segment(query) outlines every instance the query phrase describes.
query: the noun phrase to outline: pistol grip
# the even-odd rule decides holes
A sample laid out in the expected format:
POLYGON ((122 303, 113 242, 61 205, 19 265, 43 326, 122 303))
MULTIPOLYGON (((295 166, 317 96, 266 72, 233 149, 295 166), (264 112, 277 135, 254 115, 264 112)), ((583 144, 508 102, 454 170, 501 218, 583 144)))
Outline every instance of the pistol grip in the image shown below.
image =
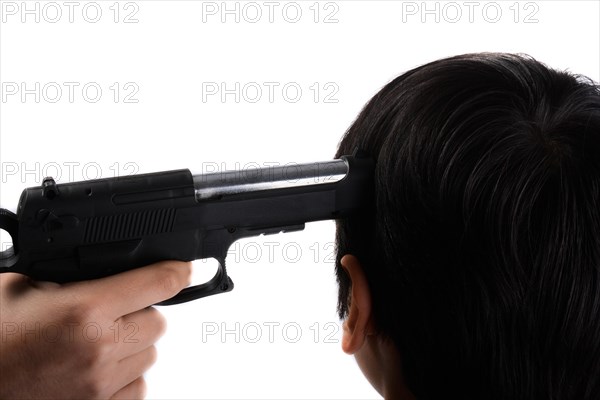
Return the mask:
POLYGON ((6 231, 11 237, 13 246, 0 252, 0 272, 9 272, 11 267, 17 263, 18 259, 18 219, 16 215, 10 211, 5 209, 0 209, 0 228, 6 231))

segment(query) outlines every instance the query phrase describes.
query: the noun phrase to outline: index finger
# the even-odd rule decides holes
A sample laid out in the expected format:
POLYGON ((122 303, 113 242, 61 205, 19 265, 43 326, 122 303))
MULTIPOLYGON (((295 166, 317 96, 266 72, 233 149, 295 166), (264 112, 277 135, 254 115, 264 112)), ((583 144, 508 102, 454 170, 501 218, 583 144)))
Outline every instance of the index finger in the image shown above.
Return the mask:
POLYGON ((72 286, 78 291, 80 287, 83 293, 78 294, 85 299, 99 305, 109 314, 117 318, 142 309, 172 297, 184 288, 190 284, 191 274, 191 262, 171 261, 164 261, 144 267, 138 268, 108 277, 77 283, 72 286))

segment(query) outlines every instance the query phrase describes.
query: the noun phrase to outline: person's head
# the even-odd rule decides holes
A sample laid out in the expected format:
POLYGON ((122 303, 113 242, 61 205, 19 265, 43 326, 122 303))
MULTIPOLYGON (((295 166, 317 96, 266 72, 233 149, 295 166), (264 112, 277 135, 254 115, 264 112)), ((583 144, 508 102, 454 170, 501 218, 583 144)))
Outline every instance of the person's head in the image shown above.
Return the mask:
POLYGON ((392 397, 392 380, 402 381, 417 399, 600 399, 600 87, 585 77, 551 69, 528 56, 482 52, 442 59, 411 70, 390 82, 370 100, 340 142, 337 158, 358 148, 376 161, 373 205, 358 215, 337 222, 337 273, 339 285, 339 313, 345 321, 343 348, 356 355, 360 365, 375 387, 392 397), (377 371, 391 365, 395 371, 377 371))

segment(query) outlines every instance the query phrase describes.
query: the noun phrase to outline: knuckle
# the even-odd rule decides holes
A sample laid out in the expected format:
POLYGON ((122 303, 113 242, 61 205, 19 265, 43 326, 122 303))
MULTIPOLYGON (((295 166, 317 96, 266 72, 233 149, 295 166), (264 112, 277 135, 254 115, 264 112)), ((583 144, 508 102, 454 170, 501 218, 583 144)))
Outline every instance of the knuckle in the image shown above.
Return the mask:
POLYGON ((183 282, 181 282, 181 276, 177 266, 168 265, 166 268, 164 268, 159 276, 159 280, 162 288, 165 294, 172 295, 177 294, 183 287, 183 282))
POLYGON ((89 375, 83 380, 82 385, 82 390, 85 395, 82 397, 89 398, 98 399, 107 397, 107 393, 108 385, 107 380, 96 374, 97 375, 89 375))
POLYGON ((179 289, 179 286, 176 277, 169 271, 163 273, 160 279, 161 287, 164 293, 168 295, 173 295, 177 293, 179 289))
POLYGON ((84 370, 88 371, 92 374, 98 370, 101 363, 102 356, 101 354, 101 350, 98 349, 97 346, 89 346, 85 349, 85 353, 81 356, 80 360, 81 366, 84 370))
POLYGON ((91 304, 85 301, 80 301, 78 302, 69 304, 66 308, 66 310, 64 313, 66 322, 76 323, 83 324, 97 320, 98 313, 97 309, 91 304))
POLYGON ((110 358, 115 348, 115 344, 109 335, 102 335, 102 337, 97 341, 93 347, 94 351, 91 352, 94 354, 97 361, 101 362, 110 358))
POLYGON ((148 359, 147 360, 147 366, 148 368, 156 363, 158 356, 158 354, 156 346, 155 347, 154 345, 147 349, 148 354, 147 355, 148 359))
POLYGON ((107 354, 112 351, 112 346, 98 342, 93 346, 88 346, 85 353, 81 353, 79 360, 80 384, 85 398, 103 399, 108 397, 110 387, 112 383, 110 377, 112 374, 110 369, 112 364, 107 354))
POLYGON ((192 262, 170 261, 168 262, 164 262, 164 267, 163 271, 165 279, 169 279, 167 277, 171 278, 176 291, 178 291, 182 288, 189 285, 191 283, 192 275, 192 262))
POLYGON ((167 325, 167 321, 165 317, 159 311, 154 308, 150 308, 149 311, 151 313, 152 325, 151 325, 156 331, 158 335, 158 336, 162 336, 166 331, 167 325))
POLYGON ((110 340, 102 338, 97 340, 97 341, 84 338, 83 342, 79 344, 78 349, 76 350, 79 355, 79 363, 81 368, 93 375, 96 374, 101 373, 103 368, 111 357, 115 346, 110 340))
POLYGON ((135 398, 143 399, 146 396, 147 388, 145 380, 143 377, 139 377, 139 378, 135 380, 132 384, 132 390, 135 398))

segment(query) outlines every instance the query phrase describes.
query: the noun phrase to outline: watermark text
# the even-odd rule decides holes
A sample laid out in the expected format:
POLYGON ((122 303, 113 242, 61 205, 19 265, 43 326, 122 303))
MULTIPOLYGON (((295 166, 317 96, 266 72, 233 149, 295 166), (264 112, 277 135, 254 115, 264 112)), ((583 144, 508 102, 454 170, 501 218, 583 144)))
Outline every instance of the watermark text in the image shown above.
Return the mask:
POLYGON ((537 2, 509 2, 505 1, 493 2, 481 2, 473 1, 457 2, 423 1, 419 2, 407 1, 402 1, 402 23, 418 22, 423 23, 432 22, 439 23, 443 22, 448 23, 453 23, 466 22, 473 23, 477 22, 496 23, 504 20, 516 23, 539 23, 538 16, 540 8, 537 2))
POLYGON ((126 23, 131 24, 139 22, 138 15, 140 8, 138 2, 120 2, 122 1, 108 2, 103 1, 97 2, 89 2, 67 1, 62 2, 48 1, 23 1, 19 2, 11 1, 2 1, 0 9, 2 23, 48 23, 50 24, 83 22, 93 24, 97 23, 103 20, 108 20, 114 23, 126 23))

